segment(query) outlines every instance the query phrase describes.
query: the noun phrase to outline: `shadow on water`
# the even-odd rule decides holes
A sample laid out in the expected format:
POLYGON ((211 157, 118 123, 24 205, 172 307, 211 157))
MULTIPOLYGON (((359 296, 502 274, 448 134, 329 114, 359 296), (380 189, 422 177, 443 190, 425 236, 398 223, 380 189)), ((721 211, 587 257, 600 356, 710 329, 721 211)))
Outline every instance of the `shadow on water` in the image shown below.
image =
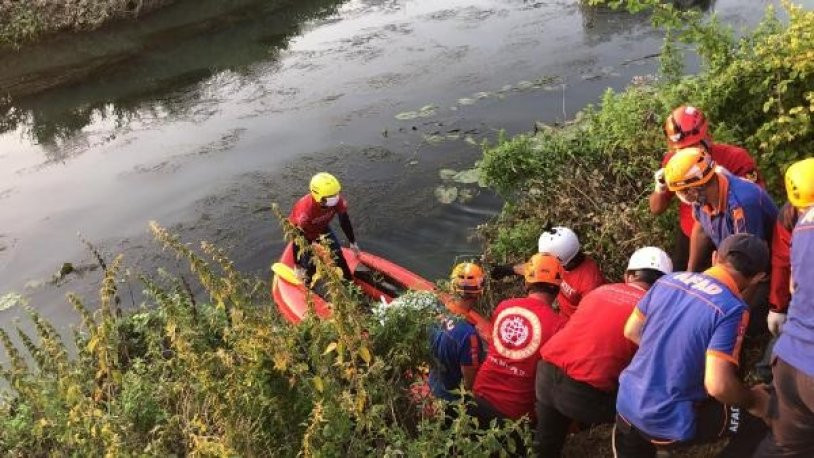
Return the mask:
POLYGON ((253 63, 275 61, 294 36, 301 34, 305 23, 331 16, 342 2, 338 0, 279 0, 269 1, 247 0, 186 0, 136 23, 118 24, 113 28, 78 36, 61 36, 2 57, 4 64, 0 70, 0 88, 10 96, 0 108, 0 133, 20 128, 31 141, 45 147, 48 162, 64 160, 71 150, 60 148, 61 144, 95 121, 105 120, 119 126, 143 117, 161 117, 186 118, 204 95, 197 84, 225 69, 248 77, 253 63))

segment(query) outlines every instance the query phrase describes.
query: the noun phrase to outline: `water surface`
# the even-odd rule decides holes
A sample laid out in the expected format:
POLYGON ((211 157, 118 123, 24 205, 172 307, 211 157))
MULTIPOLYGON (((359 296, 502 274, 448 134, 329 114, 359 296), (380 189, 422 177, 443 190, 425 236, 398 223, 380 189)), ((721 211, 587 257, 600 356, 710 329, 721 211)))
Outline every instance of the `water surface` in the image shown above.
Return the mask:
MULTIPOLYGON (((446 275, 455 256, 479 251, 472 229, 495 215, 503 202, 475 184, 458 184, 439 176, 439 169, 468 170, 480 156, 479 143, 503 129, 510 134, 530 130, 536 119, 550 124, 568 119, 608 88, 624 88, 635 75, 654 73, 661 35, 650 28, 647 17, 583 7, 576 1, 468 0, 242 1, 182 1, 141 21, 81 36, 59 38, 4 59, 0 83, 22 94, 50 84, 68 84, 30 96, 13 98, 2 121, 0 139, 0 292, 21 291, 48 316, 73 322, 73 315, 62 298, 67 291, 93 296, 101 275, 77 234, 97 245, 108 259, 120 252, 133 273, 176 264, 156 247, 147 233, 147 221, 156 220, 189 241, 210 240, 225 248, 241 269, 265 276, 282 246, 281 233, 269 209, 275 201, 285 210, 306 191, 308 178, 317 171, 329 171, 341 178, 360 244, 432 279, 446 275), (49 280, 65 261, 81 270, 55 283, 49 280), (458 197, 452 203, 439 203, 438 196, 454 187, 458 197)), ((737 29, 755 24, 769 1, 719 0, 708 7, 737 29)))

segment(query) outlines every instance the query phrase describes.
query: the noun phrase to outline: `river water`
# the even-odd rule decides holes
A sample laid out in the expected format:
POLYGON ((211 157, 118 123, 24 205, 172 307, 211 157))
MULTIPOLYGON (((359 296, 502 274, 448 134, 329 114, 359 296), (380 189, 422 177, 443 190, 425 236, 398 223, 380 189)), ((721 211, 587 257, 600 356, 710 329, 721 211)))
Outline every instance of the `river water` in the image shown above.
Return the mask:
MULTIPOLYGON (((635 76, 655 72, 661 35, 650 28, 647 18, 583 7, 576 1, 468 0, 240 1, 185 1, 137 22, 81 36, 61 37, 3 58, 0 80, 6 89, 24 93, 58 82, 67 85, 17 99, 7 106, 0 136, 0 293, 22 292, 40 312, 63 323, 76 321, 63 296, 71 290, 91 299, 102 275, 77 234, 97 246, 108 260, 122 252, 131 275, 164 266, 186 272, 185 267, 157 248, 147 232, 147 222, 154 219, 190 242, 209 240, 226 249, 241 270, 265 276, 282 247, 281 233, 269 207, 276 201, 286 213, 292 202, 307 191, 308 178, 317 171, 330 171, 341 179, 360 245, 433 279, 445 275, 456 256, 479 251, 472 229, 496 214, 503 202, 463 175, 451 181, 450 174, 471 168, 480 155, 479 143, 503 129, 510 134, 530 130, 535 120, 551 124, 569 118, 608 88, 622 88, 635 76), (57 281, 52 276, 67 261, 79 270, 57 281)), ((769 0, 720 0, 707 7, 737 29, 755 24, 769 0)), ((0 312, 3 321, 19 313, 14 309, 0 312)))

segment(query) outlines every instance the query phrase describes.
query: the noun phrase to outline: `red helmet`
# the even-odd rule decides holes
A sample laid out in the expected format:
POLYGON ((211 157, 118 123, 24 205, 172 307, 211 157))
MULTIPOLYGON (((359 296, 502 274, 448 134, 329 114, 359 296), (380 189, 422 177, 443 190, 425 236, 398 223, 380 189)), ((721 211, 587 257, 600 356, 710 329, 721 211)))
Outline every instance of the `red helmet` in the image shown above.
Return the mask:
POLYGON ((664 131, 670 149, 675 150, 697 145, 701 144, 703 140, 708 140, 708 125, 704 115, 700 109, 692 106, 680 106, 674 110, 668 117, 665 122, 664 131))

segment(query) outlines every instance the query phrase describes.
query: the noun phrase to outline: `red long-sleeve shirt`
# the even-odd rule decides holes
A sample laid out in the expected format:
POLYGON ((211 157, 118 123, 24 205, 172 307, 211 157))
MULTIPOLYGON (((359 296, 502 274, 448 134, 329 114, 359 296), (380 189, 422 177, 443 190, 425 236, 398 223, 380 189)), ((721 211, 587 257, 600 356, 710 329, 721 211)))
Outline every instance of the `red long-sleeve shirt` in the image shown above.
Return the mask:
POLYGON ((772 311, 780 313, 786 313, 790 298, 790 278, 791 274, 790 259, 791 233, 797 221, 798 213, 794 207, 787 203, 780 210, 773 232, 771 254, 771 270, 769 304, 772 311))

